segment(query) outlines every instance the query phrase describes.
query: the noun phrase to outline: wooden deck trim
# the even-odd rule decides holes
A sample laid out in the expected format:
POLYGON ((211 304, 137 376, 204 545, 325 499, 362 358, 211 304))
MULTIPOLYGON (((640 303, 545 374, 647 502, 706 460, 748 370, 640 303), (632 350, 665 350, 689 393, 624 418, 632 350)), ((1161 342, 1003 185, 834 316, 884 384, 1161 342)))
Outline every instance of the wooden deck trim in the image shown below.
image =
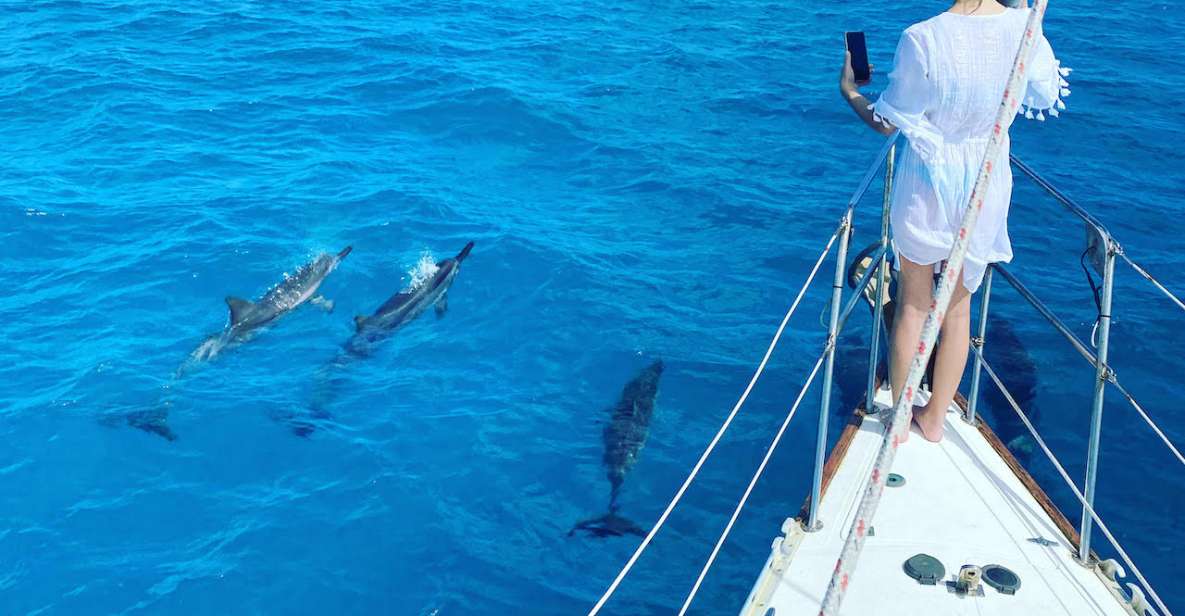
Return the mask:
MULTIPOLYGON (((820 499, 824 497, 833 478, 843 461, 850 446, 861 426, 867 412, 861 407, 857 407, 853 412, 839 438, 837 442, 827 457, 823 471, 820 494, 820 499)), ((809 491, 805 498, 797 518, 803 525, 807 522, 809 515, 811 496, 809 491)))

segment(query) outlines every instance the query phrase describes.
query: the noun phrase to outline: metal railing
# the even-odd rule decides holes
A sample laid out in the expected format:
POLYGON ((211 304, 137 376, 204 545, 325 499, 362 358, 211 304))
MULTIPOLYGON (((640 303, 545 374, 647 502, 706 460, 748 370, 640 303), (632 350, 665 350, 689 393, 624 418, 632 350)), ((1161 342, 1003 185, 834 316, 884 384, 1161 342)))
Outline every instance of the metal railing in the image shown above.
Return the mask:
MULTIPOLYGON (((971 339, 975 357, 964 421, 976 423, 982 368, 988 368, 983 356, 994 274, 998 274, 1048 321, 1094 369, 1090 423, 1085 476, 1081 499, 1083 507, 1079 529, 1078 560, 1086 565, 1092 565, 1091 536, 1097 514, 1094 509, 1102 422, 1107 383, 1116 387, 1178 459, 1185 465, 1185 457, 1120 382, 1116 373, 1108 364, 1116 263, 1120 257, 1173 303, 1185 310, 1185 303, 1130 258, 1102 223, 1016 156, 1010 156, 1012 165, 1065 209, 1085 223, 1098 237, 1103 251, 1101 293, 1098 298, 1097 344, 1095 353, 1044 303, 1001 264, 993 264, 987 270, 982 287, 976 334, 971 339)), ((836 343, 853 305, 871 281, 884 279, 889 243, 889 215, 893 177, 894 155, 899 136, 893 134, 885 143, 849 201, 840 224, 840 244, 833 280, 827 338, 828 343, 816 444, 815 466, 805 529, 810 532, 821 528, 823 523, 819 518, 823 471, 827 446, 833 363, 836 343), (884 187, 881 211, 881 231, 879 244, 871 256, 873 262, 855 286, 852 297, 840 307, 854 208, 864 197, 883 167, 884 187)), ((875 395, 886 284, 877 284, 869 352, 869 365, 865 409, 872 410, 875 395)), ((993 379, 1007 397, 1011 398, 992 372, 993 379)))
MULTIPOLYGON (((1084 492, 1086 503, 1083 509, 1080 528, 1079 561, 1089 564, 1092 526, 1092 520, 1087 507, 1094 507, 1102 420, 1107 383, 1114 385, 1148 422, 1152 428, 1174 454, 1185 464, 1185 459, 1172 443, 1146 414, 1132 395, 1121 385, 1115 372, 1108 364, 1116 263, 1118 257, 1123 256, 1126 262, 1172 301, 1180 306, 1180 301, 1158 281, 1125 255, 1121 246, 1101 222, 1013 154, 1010 158, 1014 167, 1026 176, 1072 214, 1081 220, 1100 237, 1104 254, 1101 290, 1098 306, 1098 326, 1097 353, 1092 353, 1064 322, 1002 265, 993 264, 992 269, 998 272, 1029 303, 1088 361, 1095 366, 1084 492)), ((990 284, 984 287, 977 343, 978 350, 982 350, 986 328, 987 307, 991 290, 990 284)), ((979 369, 982 363, 982 354, 977 354, 969 401, 973 409, 979 393, 979 369)))
MULTIPOLYGON (((1185 458, 1122 384, 1107 363, 1116 257, 1120 257, 1178 306, 1185 308, 1185 303, 1124 254, 1122 249, 1100 222, 1016 157, 1011 158, 1013 165, 1099 235, 1106 253, 1103 266, 1103 291, 1099 303, 1099 352, 1093 352, 1042 302, 1002 265, 993 264, 985 274, 976 336, 970 340, 976 355, 965 421, 975 423, 981 377, 984 370, 1008 400, 1083 505, 1078 559, 1091 566, 1090 538, 1093 520, 1154 599, 1157 606, 1167 615, 1168 611, 1093 508, 1104 397, 1107 382, 1118 389, 1184 466, 1185 458), (1009 283, 1095 368, 1090 436, 1084 493, 1074 484, 983 356, 989 304, 994 273, 1009 283)), ((839 243, 832 284, 827 338, 818 358, 717 541, 678 614, 686 613, 708 572, 820 368, 825 366, 815 453, 815 465, 805 530, 813 531, 823 527, 819 515, 827 443, 835 354, 839 336, 872 280, 878 280, 869 348, 869 365, 865 409, 871 412, 876 392, 886 293, 885 275, 888 266, 890 201, 893 188, 894 157, 899 138, 896 132, 887 139, 848 202, 835 232, 830 236, 774 334, 749 383, 660 516, 588 614, 598 614, 651 543, 732 424, 765 369, 788 324, 835 244, 839 243), (870 262, 847 301, 842 303, 848 252, 855 209, 865 196, 883 167, 884 176, 879 243, 866 255, 870 262)))
MULTIPOLYGON (((818 434, 807 528, 813 530, 819 529, 818 511, 825 459, 835 350, 841 329, 840 319, 841 309, 841 302, 846 267, 847 251, 851 235, 854 209, 870 188, 882 165, 886 168, 884 197, 882 207, 882 228, 877 269, 869 268, 866 274, 876 273, 881 276, 887 261, 889 207, 895 154, 899 133, 894 132, 885 142, 874 161, 869 167, 857 189, 849 200, 840 223, 840 241, 833 280, 828 331, 828 344, 820 412, 818 422, 818 434)), ((876 302, 876 323, 870 357, 876 355, 879 342, 879 322, 883 309, 882 302, 876 302)), ((857 287, 849 303, 852 307, 872 277, 867 275, 857 287)), ((875 362, 871 364, 868 391, 875 391, 875 362)), ((883 298, 884 284, 879 284, 878 298, 883 298)))

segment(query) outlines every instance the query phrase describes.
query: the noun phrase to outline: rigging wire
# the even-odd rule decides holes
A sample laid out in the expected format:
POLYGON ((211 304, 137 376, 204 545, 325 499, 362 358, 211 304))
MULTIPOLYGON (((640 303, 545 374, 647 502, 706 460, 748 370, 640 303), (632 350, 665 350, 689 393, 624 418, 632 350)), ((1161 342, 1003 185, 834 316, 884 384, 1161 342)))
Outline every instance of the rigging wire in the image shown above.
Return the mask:
POLYGON ((756 484, 760 478, 792 419, 814 379, 828 352, 834 345, 834 341, 829 341, 815 363, 813 368, 779 429, 767 449, 766 453, 736 506, 728 522, 720 535, 707 560, 703 566, 691 590, 687 596, 678 614, 684 616, 689 608, 740 514, 756 484))
POLYGON ((810 273, 778 327, 761 361, 744 391, 674 496, 653 526, 600 598, 590 611, 588 616, 594 616, 600 612, 661 528, 729 427, 741 408, 763 372, 787 325, 788 321, 796 310, 823 262, 841 233, 848 233, 847 216, 832 235, 816 261, 810 273))
POLYGON ((1111 543, 1125 563, 1132 571, 1154 601, 1163 616, 1171 616, 1171 613, 1127 553, 1122 547, 1094 509, 1089 503, 1049 448, 1032 423, 983 356, 982 351, 975 347, 978 360, 1017 414, 1060 475, 1111 543))

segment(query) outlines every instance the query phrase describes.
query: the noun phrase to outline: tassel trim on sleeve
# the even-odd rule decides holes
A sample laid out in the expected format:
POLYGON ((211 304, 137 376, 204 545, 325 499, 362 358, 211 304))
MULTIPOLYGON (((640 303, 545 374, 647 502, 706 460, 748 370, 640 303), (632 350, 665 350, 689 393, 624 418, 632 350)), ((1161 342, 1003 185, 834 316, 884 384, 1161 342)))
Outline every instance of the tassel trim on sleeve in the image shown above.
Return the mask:
POLYGON ((1056 118, 1060 117, 1062 111, 1066 110, 1066 104, 1061 100, 1071 95, 1070 84, 1066 79, 1072 72, 1071 68, 1061 66, 1060 61, 1055 60, 1055 67, 1058 81, 1057 90, 1058 95, 1053 104, 1044 110, 1035 106, 1033 98, 1029 97, 1017 110, 1017 115, 1022 115, 1027 119, 1034 119, 1038 121, 1045 121, 1045 112, 1048 112, 1049 117, 1056 118))
POLYGON ((945 162, 942 153, 944 139, 937 129, 928 123, 924 116, 912 116, 902 113, 881 98, 875 103, 866 108, 873 112, 873 119, 887 128, 895 128, 901 131, 908 141, 912 150, 918 155, 923 162, 931 166, 941 165, 945 162))

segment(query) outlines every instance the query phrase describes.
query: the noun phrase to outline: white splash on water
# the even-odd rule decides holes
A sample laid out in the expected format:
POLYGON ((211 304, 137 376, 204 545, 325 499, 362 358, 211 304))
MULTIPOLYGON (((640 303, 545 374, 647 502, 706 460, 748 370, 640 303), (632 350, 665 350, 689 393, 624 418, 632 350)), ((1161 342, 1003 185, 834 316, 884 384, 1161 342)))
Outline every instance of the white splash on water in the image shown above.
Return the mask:
POLYGON ((408 271, 407 275, 409 279, 409 290, 415 289, 434 276, 438 269, 435 258, 430 251, 426 250, 421 253, 419 261, 408 271))

